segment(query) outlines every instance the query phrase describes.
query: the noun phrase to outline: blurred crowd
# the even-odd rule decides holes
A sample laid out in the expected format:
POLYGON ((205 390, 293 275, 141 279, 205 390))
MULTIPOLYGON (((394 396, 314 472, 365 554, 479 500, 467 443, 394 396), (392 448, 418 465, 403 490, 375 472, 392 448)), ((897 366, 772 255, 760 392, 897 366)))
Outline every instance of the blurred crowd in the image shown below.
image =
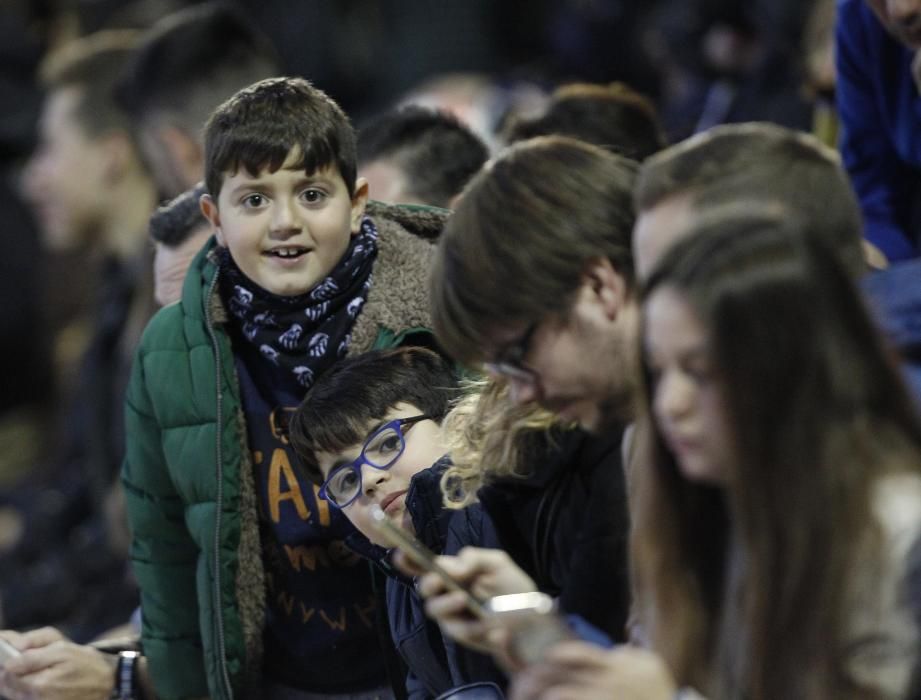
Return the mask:
MULTIPOLYGON (((920 219, 921 153, 921 3, 910 0, 530 0, 338 0, 7 0, 0 15, 0 190, 4 213, 0 262, 0 519, 0 631, 22 651, 46 650, 47 657, 0 674, 0 697, 433 697, 474 682, 472 691, 538 697, 585 671, 581 698, 620 687, 619 664, 646 670, 626 675, 624 697, 915 697, 921 634, 902 629, 891 634, 899 664, 842 672, 822 642, 848 643, 841 581, 868 552, 832 543, 834 526, 806 517, 812 506, 857 541, 878 502, 857 497, 900 470, 880 467, 893 458, 913 479, 921 461, 914 406, 921 395, 920 219), (413 529, 457 577, 491 595, 539 590, 551 596, 581 641, 585 670, 563 649, 540 671, 459 612, 465 606, 409 560, 390 561, 338 469, 355 463, 359 490, 369 468, 391 469, 435 418, 452 437, 430 447, 431 484, 413 475, 413 529), (719 366, 760 398, 727 397, 742 424, 733 445, 753 458, 742 477, 706 471, 722 458, 704 451, 699 474, 691 446, 668 441, 665 381, 675 350, 654 333, 687 320, 662 300, 678 290, 704 316, 715 308, 726 269, 747 270, 746 284, 803 265, 823 280, 803 293, 816 303, 798 322, 827 335, 807 336, 790 315, 803 301, 764 309, 764 337, 743 324, 744 308, 720 307, 706 323, 729 317, 749 345, 732 346, 727 328, 712 331, 711 360, 674 360, 699 389, 719 366), (318 278, 286 287, 305 249, 295 242, 271 251, 278 274, 244 246, 258 214, 281 189, 228 199, 261 173, 280 179, 297 170, 324 175, 307 194, 342 203, 336 217, 312 225, 351 231, 318 278), (787 468, 790 503, 765 479, 763 496, 737 485, 764 465, 848 462, 858 453, 875 468, 813 482, 787 468), (305 625, 332 587, 338 606, 369 629, 302 640, 288 617, 297 601, 305 625), (773 647, 792 632, 769 623, 772 595, 788 623, 826 596, 827 608, 790 655, 773 647), (788 357, 829 370, 828 385, 800 395, 767 369, 788 357), (384 376, 395 387, 377 415, 335 403, 337 394, 371 407, 384 376), (400 455, 375 464, 374 437, 389 426, 400 455), (781 403, 803 432, 765 420, 761 439, 753 425, 781 403), (305 583, 299 574, 332 561, 339 577, 305 583), (651 650, 650 657, 604 656, 614 642, 651 650), (763 590, 746 582, 789 565, 791 573, 763 590), (754 230, 751 256, 733 247, 730 231, 754 230), (442 497, 468 515, 441 530, 442 497), (428 655, 446 676, 419 676, 412 660, 428 655), (410 346, 429 354, 394 358, 364 352, 410 346), (412 387, 456 383, 448 401, 412 387), (660 480, 637 478, 638 464, 673 470, 660 480), (839 389, 850 372, 883 389, 839 389), (797 558, 828 545, 822 571, 797 558), (803 335, 802 346, 764 350, 786 335, 803 335), (873 330, 836 319, 872 313, 873 330), (788 247, 806 231, 821 251, 788 247), (358 554, 379 566, 356 577, 358 554), (803 454, 764 446, 782 437, 803 454), (793 671, 799 658, 812 675, 805 682, 793 671), (299 123, 285 110, 317 109, 299 123), (777 684, 762 665, 778 659, 777 684), (883 435, 869 448, 853 435, 883 435), (713 536, 715 555, 694 541, 713 536), (820 533, 800 536, 784 520, 820 533), (758 254, 774 262, 752 272, 758 254), (570 317, 588 325, 560 331, 570 317)), ((921 613, 896 592, 879 619, 921 613)), ((915 545, 899 541, 898 581, 915 545)))

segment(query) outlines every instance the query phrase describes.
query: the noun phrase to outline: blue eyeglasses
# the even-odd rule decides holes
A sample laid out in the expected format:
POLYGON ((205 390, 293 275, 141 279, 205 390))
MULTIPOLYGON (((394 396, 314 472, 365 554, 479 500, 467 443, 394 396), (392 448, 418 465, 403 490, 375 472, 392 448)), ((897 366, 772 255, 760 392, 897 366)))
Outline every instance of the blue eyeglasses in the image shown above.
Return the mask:
POLYGON ((429 415, 420 415, 411 417, 396 419, 383 425, 370 436, 363 445, 361 453, 354 461, 340 465, 333 469, 319 491, 319 496, 338 508, 344 508, 351 504, 362 492, 362 479, 361 466, 366 465, 383 470, 389 469, 399 458, 405 450, 405 433, 418 422, 430 419, 429 415))

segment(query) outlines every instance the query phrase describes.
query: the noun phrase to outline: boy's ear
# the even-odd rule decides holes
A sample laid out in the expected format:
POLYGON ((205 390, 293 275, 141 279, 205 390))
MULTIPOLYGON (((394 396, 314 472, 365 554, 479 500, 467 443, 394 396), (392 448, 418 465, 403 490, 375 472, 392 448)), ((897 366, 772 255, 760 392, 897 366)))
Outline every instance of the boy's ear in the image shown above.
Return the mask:
POLYGON ((203 215, 212 225, 217 242, 221 245, 226 247, 220 223, 220 214, 216 203, 210 194, 202 194, 199 200, 200 209, 203 215))
POLYGON ((369 190, 367 179, 359 177, 356 182, 351 208, 351 234, 357 234, 360 230, 361 223, 368 200, 369 190))
POLYGON ((583 286, 589 289, 607 317, 612 320, 616 318, 622 308, 626 305, 629 295, 629 289, 627 281, 621 273, 616 270, 609 259, 604 257, 592 259, 587 263, 583 273, 583 286))

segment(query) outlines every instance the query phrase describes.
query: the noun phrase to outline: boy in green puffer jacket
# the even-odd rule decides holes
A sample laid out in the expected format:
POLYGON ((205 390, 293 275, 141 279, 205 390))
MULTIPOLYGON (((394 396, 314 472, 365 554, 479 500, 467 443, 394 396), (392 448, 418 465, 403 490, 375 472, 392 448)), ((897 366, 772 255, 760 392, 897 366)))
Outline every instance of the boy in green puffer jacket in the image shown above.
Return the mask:
POLYGON ((330 98, 300 78, 265 80, 241 91, 217 109, 206 126, 206 188, 201 209, 215 227, 215 235, 191 264, 180 302, 162 310, 148 326, 136 358, 126 402, 127 448, 123 477, 133 538, 131 556, 142 593, 143 645, 159 697, 385 697, 390 693, 375 627, 374 599, 369 571, 341 542, 353 530, 347 520, 317 497, 315 486, 298 475, 287 435, 287 419, 313 381, 340 358, 375 348, 410 344, 431 346, 426 281, 434 239, 448 214, 442 210, 367 205, 367 183, 356 178, 354 133, 346 116, 330 98))

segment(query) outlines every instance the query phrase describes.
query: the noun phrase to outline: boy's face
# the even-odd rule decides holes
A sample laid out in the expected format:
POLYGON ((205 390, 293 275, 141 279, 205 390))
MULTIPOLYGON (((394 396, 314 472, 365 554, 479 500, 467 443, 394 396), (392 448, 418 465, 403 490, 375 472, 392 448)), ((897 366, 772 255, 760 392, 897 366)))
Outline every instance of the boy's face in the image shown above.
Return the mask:
MULTIPOLYGON (((366 464, 361 465, 361 490, 357 498, 342 509, 344 513, 358 530, 376 544, 386 546, 376 535, 371 525, 371 507, 377 504, 397 523, 409 532, 414 533, 410 517, 405 507, 405 499, 412 477, 422 470, 430 467, 444 455, 445 451, 439 424, 432 420, 423 420, 403 427, 405 447, 398 459, 388 469, 378 469, 366 464)), ((338 467, 358 459, 366 442, 376 433, 381 426, 393 420, 418 416, 423 412, 409 403, 399 403, 379 420, 368 426, 365 439, 360 443, 338 452, 332 453, 320 452, 316 456, 324 481, 338 467)))
POLYGON ((214 224, 217 241, 227 248, 242 272, 251 280, 271 293, 284 296, 296 296, 309 291, 331 272, 348 248, 350 237, 359 231, 367 197, 367 185, 360 179, 356 185, 355 196, 350 199, 346 183, 334 165, 307 175, 298 167, 299 153, 293 149, 283 166, 274 173, 264 169, 254 178, 242 169, 225 177, 216 203, 208 194, 202 198, 202 212, 214 224))

